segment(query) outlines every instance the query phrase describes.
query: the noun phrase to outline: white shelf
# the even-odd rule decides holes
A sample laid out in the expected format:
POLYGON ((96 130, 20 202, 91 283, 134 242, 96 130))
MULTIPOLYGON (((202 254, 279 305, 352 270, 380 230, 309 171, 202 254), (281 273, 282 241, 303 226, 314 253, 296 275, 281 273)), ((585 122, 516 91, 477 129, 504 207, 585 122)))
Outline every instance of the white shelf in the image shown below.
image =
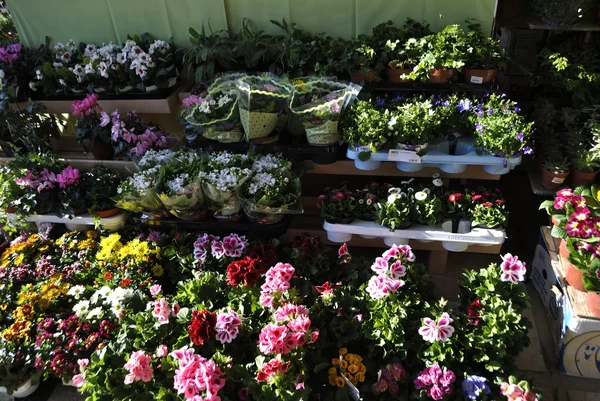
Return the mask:
POLYGON ((502 245, 506 238, 506 234, 504 230, 495 229, 477 228, 472 229, 470 233, 460 234, 444 231, 441 225, 435 226, 414 225, 407 229, 398 229, 393 232, 377 223, 359 220, 355 220, 352 224, 335 224, 324 222, 323 227, 327 234, 328 239, 333 242, 340 243, 346 242, 351 240, 353 235, 358 235, 364 238, 383 238, 384 242, 389 246, 407 244, 411 239, 426 242, 441 242, 444 249, 455 252, 465 252, 470 245, 489 246, 502 245))
MULTIPOLYGON (((69 230, 82 231, 89 230, 91 228, 95 227, 94 217, 89 214, 85 214, 76 216, 72 219, 65 218, 61 218, 55 215, 30 215, 25 218, 26 221, 34 223, 39 226, 43 223, 52 223, 65 224, 69 230)), ((125 213, 121 213, 114 216, 103 218, 99 218, 99 223, 102 228, 109 231, 117 231, 125 226, 127 216, 125 213)))

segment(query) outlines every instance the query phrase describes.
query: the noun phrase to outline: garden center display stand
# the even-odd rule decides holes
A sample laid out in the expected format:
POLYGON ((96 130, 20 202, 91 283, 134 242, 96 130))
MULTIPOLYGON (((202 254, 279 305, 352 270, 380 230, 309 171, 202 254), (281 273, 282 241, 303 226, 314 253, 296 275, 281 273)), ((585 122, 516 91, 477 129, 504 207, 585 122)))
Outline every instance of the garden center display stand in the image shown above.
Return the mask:
POLYGON ((114 232, 124 227, 128 216, 124 213, 119 214, 111 217, 103 218, 95 218, 89 214, 74 216, 73 219, 59 217, 55 215, 32 215, 25 217, 26 221, 34 223, 39 227, 44 223, 65 224, 68 230, 79 231, 84 231, 96 226, 96 219, 99 226, 108 231, 114 232))

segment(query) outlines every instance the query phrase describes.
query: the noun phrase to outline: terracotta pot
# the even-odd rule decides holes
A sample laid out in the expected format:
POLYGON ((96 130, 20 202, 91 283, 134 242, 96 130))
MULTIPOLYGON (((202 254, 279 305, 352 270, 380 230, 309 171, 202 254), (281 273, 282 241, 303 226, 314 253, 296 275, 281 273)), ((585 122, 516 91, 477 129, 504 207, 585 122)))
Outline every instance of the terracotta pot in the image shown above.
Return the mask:
POLYGON ((577 290, 585 292, 585 287, 583 281, 583 271, 579 270, 576 266, 564 259, 563 261, 564 265, 566 271, 565 276, 567 283, 577 290))
POLYGON ((84 214, 87 210, 85 209, 74 210, 74 215, 77 216, 84 214))
POLYGON ((587 307, 592 314, 592 315, 596 317, 600 317, 600 294, 599 294, 595 292, 588 292, 587 295, 586 299, 586 303, 587 307))
POLYGON ((556 189, 562 185, 569 174, 569 172, 565 173, 555 173, 550 171, 546 169, 542 169, 542 185, 546 188, 552 190, 556 189))
POLYGON ((114 150, 111 144, 95 143, 92 148, 91 152, 96 160, 112 160, 114 157, 114 150))
POLYGON ((386 70, 386 75, 387 81, 397 83, 404 83, 413 82, 413 80, 409 79, 403 79, 400 77, 404 74, 408 74, 413 70, 409 68, 394 68, 388 67, 386 70))
POLYGON ((570 255, 570 253, 568 250, 567 246, 567 242, 563 239, 561 239, 559 247, 559 254, 561 257, 562 258, 566 260, 570 255))
POLYGON ((430 83, 437 83, 435 84, 448 83, 454 76, 458 75, 458 69, 441 69, 439 70, 433 70, 430 74, 427 82, 430 83))
POLYGON ((498 69, 477 69, 463 68, 464 79, 466 83, 475 84, 488 84, 493 83, 498 73, 498 69))
POLYGON ((113 216, 118 214, 122 210, 119 208, 115 208, 111 209, 102 211, 96 211, 92 213, 93 216, 101 218, 105 218, 113 216))
POLYGON ((368 83, 369 83, 376 79, 380 74, 380 72, 375 70, 370 70, 366 75, 362 69, 355 72, 351 75, 351 80, 353 83, 360 84, 361 82, 368 83))
POLYGON ((570 181, 572 186, 577 186, 585 182, 592 183, 594 182, 598 172, 596 172, 588 173, 579 171, 576 169, 572 169, 570 173, 570 181))

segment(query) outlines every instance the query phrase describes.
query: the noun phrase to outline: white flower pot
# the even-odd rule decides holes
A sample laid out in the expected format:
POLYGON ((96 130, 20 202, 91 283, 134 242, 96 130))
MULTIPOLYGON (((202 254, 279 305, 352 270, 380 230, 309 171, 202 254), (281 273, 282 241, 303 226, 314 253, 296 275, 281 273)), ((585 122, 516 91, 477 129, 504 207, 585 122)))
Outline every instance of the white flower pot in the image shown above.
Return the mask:
POLYGON ((398 162, 397 164, 397 168, 401 171, 408 172, 415 172, 419 171, 423 169, 423 164, 415 163, 402 162, 398 162))
POLYGON ((468 165, 466 164, 443 164, 439 166, 440 169, 445 172, 451 174, 455 174, 462 173, 467 170, 468 165))
MULTIPOLYGON (((461 234, 463 234, 470 233, 472 228, 472 224, 471 220, 467 219, 461 219, 458 224, 458 228, 456 233, 461 234)), ((452 222, 453 224, 452 220, 447 220, 442 223, 442 227, 444 231, 452 233, 452 222)))
POLYGON ((443 241, 442 244, 443 248, 449 251, 454 252, 463 252, 467 250, 470 244, 466 243, 456 242, 449 242, 443 241))
POLYGON ((354 159, 355 165, 355 167, 360 170, 367 171, 375 170, 379 168, 381 164, 381 162, 372 160, 362 161, 358 159, 354 159))
POLYGON ((501 175, 509 173, 512 169, 510 167, 506 167, 499 165, 487 165, 489 166, 484 166, 484 171, 490 174, 497 175, 501 175))
POLYGON ((408 245, 409 243, 409 239, 403 239, 390 237, 386 237, 385 239, 384 237, 384 243, 389 246, 398 245, 408 245))
POLYGON ((352 234, 339 233, 331 232, 327 232, 327 237, 330 241, 338 243, 342 243, 350 241, 352 238, 352 234))
POLYGON ((158 90, 158 86, 154 85, 150 85, 152 86, 146 86, 145 89, 146 93, 150 93, 154 92, 158 90))
POLYGON ((17 388, 13 394, 14 398, 23 398, 27 397, 35 392, 38 388, 40 384, 41 380, 38 379, 37 382, 33 383, 33 378, 32 380, 31 378, 17 388))

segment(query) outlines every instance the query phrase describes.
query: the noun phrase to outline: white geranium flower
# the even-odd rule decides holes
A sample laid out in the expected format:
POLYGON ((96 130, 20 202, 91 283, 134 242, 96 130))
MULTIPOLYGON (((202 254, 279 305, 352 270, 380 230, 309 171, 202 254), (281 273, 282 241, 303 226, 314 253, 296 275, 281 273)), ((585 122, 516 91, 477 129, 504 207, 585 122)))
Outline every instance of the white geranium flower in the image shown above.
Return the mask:
POLYGON ((423 200, 427 199, 428 196, 425 192, 421 191, 420 191, 415 194, 415 198, 419 201, 423 201, 423 200))
POLYGON ((101 62, 98 66, 98 72, 103 78, 107 78, 109 77, 108 72, 108 67, 106 63, 105 62, 101 62))
POLYGON ((118 53, 116 57, 116 61, 120 64, 122 64, 126 62, 127 61, 127 57, 126 54, 122 53, 118 53))
POLYGON ((87 315, 87 314, 89 310, 90 302, 86 300, 82 300, 73 306, 73 312, 80 318, 82 318, 87 315))
POLYGON ((395 126, 397 122, 397 118, 396 116, 392 116, 389 121, 388 124, 388 128, 391 130, 395 126))

